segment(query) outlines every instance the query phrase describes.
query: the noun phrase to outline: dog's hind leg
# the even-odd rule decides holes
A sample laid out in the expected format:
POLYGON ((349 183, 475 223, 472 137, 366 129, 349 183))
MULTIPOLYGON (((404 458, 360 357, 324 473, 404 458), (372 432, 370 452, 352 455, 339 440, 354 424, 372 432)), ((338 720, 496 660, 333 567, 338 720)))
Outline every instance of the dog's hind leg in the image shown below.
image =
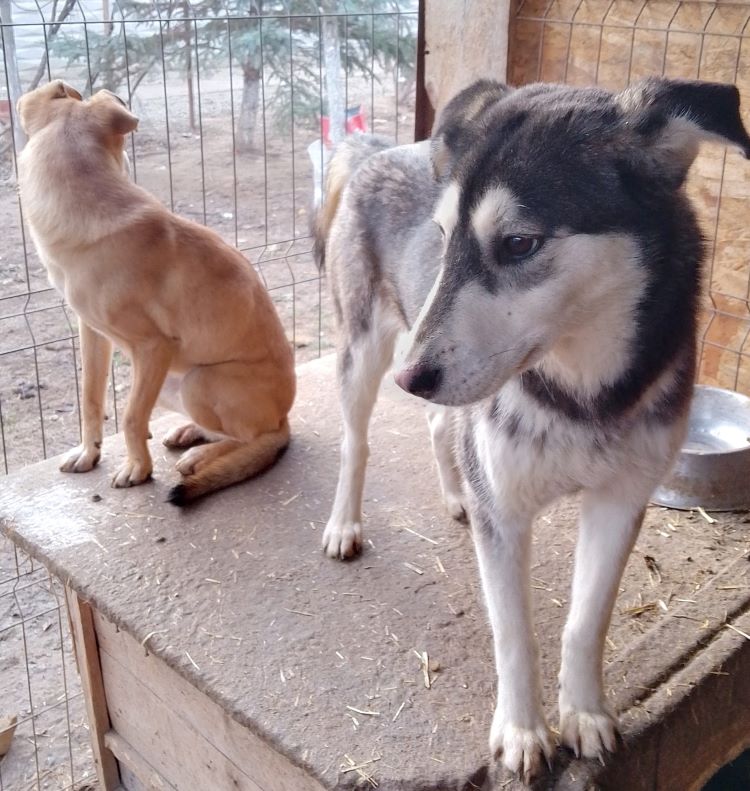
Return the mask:
POLYGON ((382 379, 392 360, 396 337, 400 328, 399 324, 381 305, 380 310, 376 305, 369 328, 355 338, 351 338, 340 344, 337 369, 343 424, 339 477, 332 511, 323 535, 323 547, 328 557, 346 559, 360 551, 362 541, 361 510, 366 466, 369 453, 367 437, 369 422, 382 379))
POLYGON ((242 441, 226 438, 189 450, 178 460, 176 468, 183 477, 181 482, 170 491, 168 498, 174 505, 184 505, 200 496, 255 476, 273 464, 287 446, 290 436, 289 422, 284 420, 278 429, 260 434, 252 441, 242 441))
POLYGON ((194 423, 187 423, 174 428, 167 433, 162 440, 164 445, 171 449, 180 449, 187 448, 200 443, 211 441, 216 438, 194 423))
POLYGON ((224 363, 195 367, 184 376, 181 386, 181 396, 186 411, 195 422, 195 430, 207 439, 216 441, 189 449, 177 461, 176 468, 184 479, 169 492, 169 501, 177 505, 184 505, 200 496, 254 476, 273 464, 289 442, 290 432, 286 416, 293 399, 293 379, 289 381, 269 363, 250 364, 243 361, 230 361, 224 363))
POLYGON ((464 504, 464 496, 461 476, 457 464, 455 449, 455 428, 453 414, 445 408, 430 404, 427 408, 427 418, 430 430, 432 446, 437 464, 438 474, 443 500, 450 515, 460 521, 466 521, 466 510, 464 504))
POLYGON ((583 494, 579 537, 577 544, 570 610, 563 635, 559 695, 560 729, 562 743, 576 754, 588 757, 601 757, 605 749, 612 752, 616 746, 616 723, 606 705, 602 677, 602 664, 605 639, 621 576, 638 533, 644 515, 645 501, 638 498, 625 498, 603 490, 588 490, 583 494))

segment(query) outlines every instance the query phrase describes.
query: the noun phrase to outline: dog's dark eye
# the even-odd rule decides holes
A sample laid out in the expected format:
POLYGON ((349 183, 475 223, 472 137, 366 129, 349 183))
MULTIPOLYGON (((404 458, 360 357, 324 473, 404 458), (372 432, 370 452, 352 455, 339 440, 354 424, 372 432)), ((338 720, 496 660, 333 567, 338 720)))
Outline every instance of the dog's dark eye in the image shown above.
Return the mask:
POLYGON ((445 239, 446 233, 445 235, 445 230, 441 224, 436 220, 433 220, 440 231, 442 237, 445 239))
POLYGON ((503 237, 501 245, 503 252, 508 256, 514 259, 524 259, 531 256, 538 251, 542 244, 542 237, 532 236, 511 235, 503 237))

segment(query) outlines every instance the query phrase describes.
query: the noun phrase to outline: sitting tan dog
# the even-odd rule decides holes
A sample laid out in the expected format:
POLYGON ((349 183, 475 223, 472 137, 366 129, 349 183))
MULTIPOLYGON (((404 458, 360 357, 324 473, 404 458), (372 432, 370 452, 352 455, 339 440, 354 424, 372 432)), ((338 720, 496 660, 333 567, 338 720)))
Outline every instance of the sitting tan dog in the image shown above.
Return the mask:
POLYGON ((123 422, 128 457, 113 479, 113 487, 127 487, 144 483, 153 471, 148 446, 150 415, 168 376, 176 386, 180 407, 194 422, 170 432, 163 442, 172 449, 209 441, 184 453, 175 465, 184 479, 170 493, 169 500, 179 506, 203 494, 251 477, 273 463, 289 441, 288 413, 294 400, 295 380, 292 351, 268 293, 246 259, 211 230, 170 213, 154 197, 127 179, 124 137, 136 129, 138 120, 115 94, 102 90, 88 100, 59 79, 22 96, 18 103, 19 118, 30 139, 19 159, 19 184, 22 204, 37 249, 53 284, 60 290, 79 318, 83 375, 82 444, 69 453, 60 468, 67 472, 87 472, 98 463, 102 441, 105 394, 113 342, 132 359, 134 379, 123 422))

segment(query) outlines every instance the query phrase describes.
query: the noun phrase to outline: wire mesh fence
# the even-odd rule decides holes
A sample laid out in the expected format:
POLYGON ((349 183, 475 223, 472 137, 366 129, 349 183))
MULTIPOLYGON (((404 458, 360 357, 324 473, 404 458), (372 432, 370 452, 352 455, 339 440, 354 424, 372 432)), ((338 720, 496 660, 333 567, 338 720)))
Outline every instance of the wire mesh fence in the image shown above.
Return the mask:
MULTIPOLYGON (((80 358, 75 317, 51 285, 26 232, 15 183, 16 160, 25 141, 13 109, 19 95, 50 79, 62 78, 86 95, 104 87, 119 94, 141 121, 128 146, 133 178, 175 212, 209 226, 246 255, 269 289, 300 363, 333 348, 331 315, 325 290, 311 254, 309 212, 329 146, 348 131, 366 128, 405 143, 413 140, 417 23, 417 1, 375 0, 262 2, 249 0, 0 0, 0 469, 5 474, 66 450, 80 441, 80 358)), ((0 731, 4 715, 18 717, 10 752, 0 763, 0 791, 95 789, 83 703, 74 664, 64 601, 58 581, 8 541, 0 538, 0 731)), ((109 384, 106 434, 116 433, 131 374, 128 359, 116 353, 109 384)))
POLYGON ((35 788, 56 791, 94 791, 94 775, 83 701, 76 670, 61 583, 14 545, 3 538, 0 544, 0 731, 15 717, 16 722, 10 752, 0 763, 0 791, 30 791, 35 788))
MULTIPOLYGON (((750 124, 750 5, 744 0, 725 0, 721 2, 661 0, 516 0, 513 11, 508 74, 510 83, 522 84, 539 80, 620 89, 641 78, 653 75, 734 83, 741 91, 744 122, 750 124)), ((708 145, 703 148, 691 172, 687 189, 697 206, 708 253, 700 337, 700 381, 750 393, 750 235, 746 219, 750 186, 737 153, 708 145)))
MULTIPOLYGON (((80 411, 78 399, 79 359, 74 317, 51 286, 24 229, 14 182, 15 159, 24 141, 13 108, 17 95, 51 78, 62 77, 86 94, 103 87, 120 93, 141 121, 129 147, 134 179, 177 212, 211 227, 248 256, 270 289, 300 362, 320 354, 330 347, 330 310, 310 250, 308 215, 316 174, 320 173, 329 142, 346 127, 368 128, 404 142, 412 140, 417 6, 385 0, 328 2, 328 15, 306 2, 257 3, 251 0, 197 0, 178 2, 119 0, 112 5, 98 0, 0 0, 2 24, 0 75, 0 221, 4 239, 0 257, 0 440, 3 470, 8 472, 77 444, 80 411)), ((129 377, 129 360, 116 355, 110 382, 108 432, 115 432, 129 377)))

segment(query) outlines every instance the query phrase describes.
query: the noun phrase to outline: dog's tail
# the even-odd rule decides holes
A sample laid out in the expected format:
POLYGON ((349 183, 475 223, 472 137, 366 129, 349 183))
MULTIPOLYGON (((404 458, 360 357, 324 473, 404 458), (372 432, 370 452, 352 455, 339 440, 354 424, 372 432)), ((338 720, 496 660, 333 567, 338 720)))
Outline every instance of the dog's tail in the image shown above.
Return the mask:
POLYGON ((286 449, 290 438, 290 427, 286 418, 278 430, 261 434, 255 441, 234 447, 208 462, 192 475, 185 476, 182 482, 170 490, 167 500, 175 505, 183 506, 201 496, 255 476, 274 464, 286 449))
POLYGON ((321 205, 312 212, 312 231, 314 239, 313 251, 315 260, 320 269, 324 270, 326 244, 329 232, 337 212, 344 189, 358 167, 372 155, 393 146, 393 142, 376 135, 356 134, 346 138, 337 146, 326 168, 324 196, 321 205))

